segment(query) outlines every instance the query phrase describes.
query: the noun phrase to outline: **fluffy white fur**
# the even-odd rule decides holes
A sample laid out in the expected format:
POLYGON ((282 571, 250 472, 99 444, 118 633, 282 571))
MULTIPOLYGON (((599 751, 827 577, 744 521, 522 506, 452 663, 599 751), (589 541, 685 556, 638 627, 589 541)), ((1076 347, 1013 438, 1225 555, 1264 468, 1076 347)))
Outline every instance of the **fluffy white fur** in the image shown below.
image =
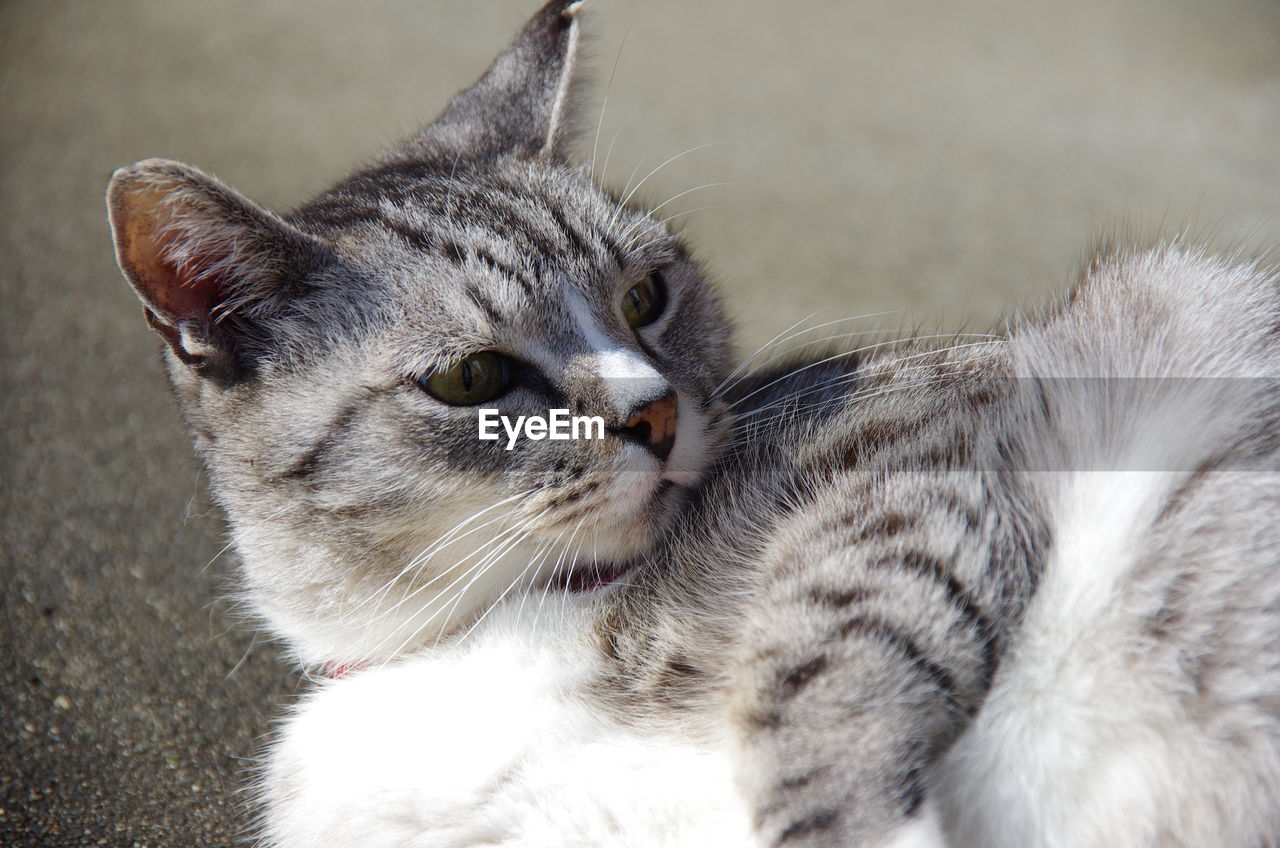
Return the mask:
POLYGON ((300 704, 282 728, 270 760, 266 781, 268 841, 279 848, 450 846, 608 846, 612 848, 695 848, 752 845, 745 806, 735 792, 728 759, 717 741, 699 742, 621 727, 581 697, 594 652, 585 640, 593 617, 590 597, 559 595, 538 612, 536 600, 504 604, 460 644, 325 683, 300 704))

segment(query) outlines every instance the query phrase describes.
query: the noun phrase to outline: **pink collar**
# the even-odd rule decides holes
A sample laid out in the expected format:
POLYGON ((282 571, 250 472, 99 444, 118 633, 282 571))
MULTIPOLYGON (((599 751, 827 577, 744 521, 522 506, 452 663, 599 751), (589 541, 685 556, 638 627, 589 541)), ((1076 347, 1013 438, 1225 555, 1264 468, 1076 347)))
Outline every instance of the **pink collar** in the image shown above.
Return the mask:
POLYGON ((368 664, 363 662, 351 663, 342 663, 330 661, 324 664, 322 668, 324 675, 331 679, 341 679, 368 668, 368 664))

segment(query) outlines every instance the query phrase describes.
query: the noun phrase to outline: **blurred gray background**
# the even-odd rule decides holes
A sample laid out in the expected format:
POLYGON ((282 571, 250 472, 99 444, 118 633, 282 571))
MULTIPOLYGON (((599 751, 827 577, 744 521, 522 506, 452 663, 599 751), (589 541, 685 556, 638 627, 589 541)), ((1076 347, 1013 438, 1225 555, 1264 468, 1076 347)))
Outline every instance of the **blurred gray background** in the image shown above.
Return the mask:
MULTIPOLYGON (((0 332, 3 409, 0 660, 0 845, 234 845, 246 819, 238 789, 270 719, 300 685, 223 601, 229 556, 213 563, 222 535, 163 382, 158 342, 144 326, 138 304, 114 267, 101 198, 111 168, 151 155, 183 159, 216 173, 259 201, 279 209, 298 202, 434 113, 452 92, 473 80, 537 4, 534 0, 350 2, 11 2, 0 3, 0 332)), ((708 143, 652 176, 641 193, 656 203, 702 183, 731 183, 682 196, 667 211, 715 207, 683 218, 741 321, 744 350, 816 310, 815 321, 902 305, 943 324, 974 323, 1062 292, 1099 233, 1189 232, 1218 245, 1263 251, 1280 240, 1280 4, 1272 0, 971 0, 864 0, 792 3, 763 0, 590 0, 598 99, 618 61, 600 132, 599 165, 611 143, 606 181, 620 186, 683 150, 708 143)))

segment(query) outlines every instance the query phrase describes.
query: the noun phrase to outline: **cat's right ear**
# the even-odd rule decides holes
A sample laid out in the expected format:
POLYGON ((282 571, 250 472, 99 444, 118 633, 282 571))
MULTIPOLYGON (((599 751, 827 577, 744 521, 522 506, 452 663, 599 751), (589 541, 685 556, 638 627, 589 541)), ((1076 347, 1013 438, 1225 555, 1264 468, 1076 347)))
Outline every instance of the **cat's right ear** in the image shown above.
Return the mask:
POLYGON ((144 304, 147 321, 167 343, 180 360, 197 369, 222 372, 243 364, 270 342, 265 323, 305 286, 305 277, 323 261, 325 250, 321 244, 210 176, 182 163, 152 158, 113 173, 106 197, 119 267, 144 304))
POLYGON ((574 135, 575 115, 580 104, 579 17, 585 0, 549 0, 531 19, 474 85, 456 95, 437 119, 391 156, 395 158, 414 159, 429 158, 484 161, 506 156, 528 159, 543 157, 562 160, 574 135))

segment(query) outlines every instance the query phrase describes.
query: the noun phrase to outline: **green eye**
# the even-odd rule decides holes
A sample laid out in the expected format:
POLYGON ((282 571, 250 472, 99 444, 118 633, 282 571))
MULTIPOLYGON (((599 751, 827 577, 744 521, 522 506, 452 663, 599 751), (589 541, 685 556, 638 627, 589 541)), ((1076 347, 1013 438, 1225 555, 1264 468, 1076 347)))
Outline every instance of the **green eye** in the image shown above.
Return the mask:
POLYGON ((665 293, 657 274, 652 274, 639 281, 623 296, 621 306, 624 317, 632 328, 637 328, 654 322, 662 313, 665 306, 665 293))
POLYGON ((435 369, 417 380, 419 385, 432 396, 448 404, 461 406, 478 404, 492 399, 503 392, 510 383, 509 358, 495 352, 483 351, 466 357, 449 368, 435 369))

